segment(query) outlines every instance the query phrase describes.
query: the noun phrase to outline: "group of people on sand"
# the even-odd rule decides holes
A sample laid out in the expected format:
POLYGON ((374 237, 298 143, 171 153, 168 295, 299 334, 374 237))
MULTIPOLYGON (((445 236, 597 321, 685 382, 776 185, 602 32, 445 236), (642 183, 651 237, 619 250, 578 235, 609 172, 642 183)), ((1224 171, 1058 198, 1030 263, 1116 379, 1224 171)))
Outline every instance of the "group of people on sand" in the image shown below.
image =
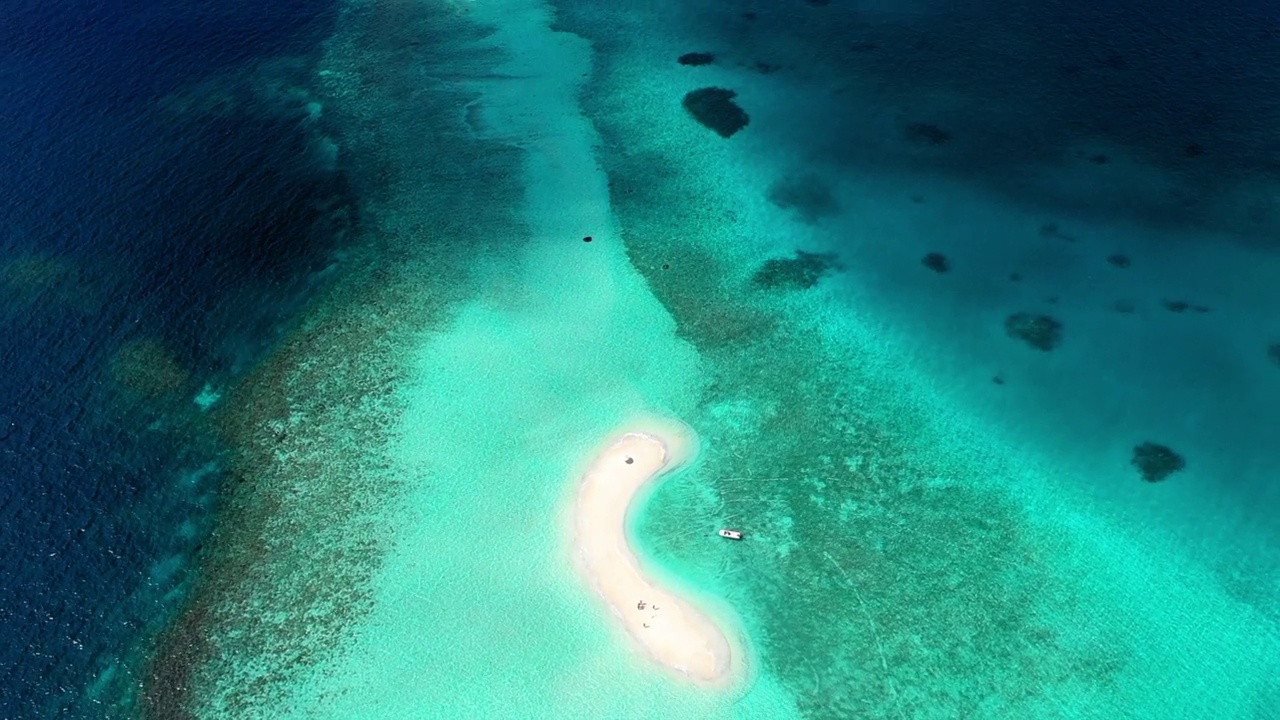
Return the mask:
MULTIPOLYGON (((646 609, 647 602, 641 599, 637 604, 637 609, 642 611, 646 609)), ((650 605, 651 609, 656 612, 660 608, 656 605, 650 605)), ((651 626, 647 623, 642 623, 644 628, 648 628, 651 626)), ((649 619, 656 617, 656 613, 649 619)))

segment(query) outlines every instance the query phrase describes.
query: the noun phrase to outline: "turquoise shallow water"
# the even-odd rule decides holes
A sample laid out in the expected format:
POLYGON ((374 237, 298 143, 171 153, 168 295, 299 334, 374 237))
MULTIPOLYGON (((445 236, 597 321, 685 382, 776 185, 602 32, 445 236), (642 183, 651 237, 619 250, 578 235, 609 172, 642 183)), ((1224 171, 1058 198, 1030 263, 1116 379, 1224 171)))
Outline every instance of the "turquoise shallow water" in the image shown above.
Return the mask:
MULTIPOLYGON (((1020 194, 964 172, 971 87, 886 88, 883 66, 833 74, 818 13, 839 9, 646 8, 513 3, 508 7, 367 2, 350 4, 326 47, 315 82, 342 159, 389 183, 365 214, 363 255, 254 375, 226 399, 219 420, 239 449, 239 472, 202 585, 158 652, 148 708, 159 717, 679 718, 1273 718, 1280 707, 1280 579, 1270 434, 1277 380, 1264 352, 1262 290, 1271 250, 1223 237, 1212 212, 1175 232, 1089 200, 1087 182, 1071 154, 1028 153, 1020 194), (661 484, 634 518, 634 541, 652 572, 723 609, 747 641, 752 683, 724 693, 691 688, 643 662, 572 569, 568 513, 577 474, 600 438, 639 412, 669 413, 700 434, 699 461, 661 484), (729 139, 700 126, 679 103, 689 89, 716 84, 735 87, 752 121, 729 139), (1018 311, 1051 315, 1064 328, 1058 345, 1041 352, 1005 332, 1005 317, 1018 311), (1147 439, 1175 446, 1187 465, 1160 483, 1144 483, 1129 454, 1147 439), (821 111, 832 95, 858 106, 836 153, 821 111), (715 51, 711 66, 680 65, 675 58, 692 50, 715 51), (948 129, 912 130, 914 117, 954 118, 948 129), (723 543, 713 533, 725 525, 746 529, 747 542, 723 543), (1194 271, 1208 265, 1240 279, 1223 284, 1194 271), (946 254, 945 273, 921 261, 929 251, 946 254), (1184 296, 1212 312, 1168 309, 1184 296)), ((1171 183, 1169 168, 1109 147, 1107 169, 1171 183)))

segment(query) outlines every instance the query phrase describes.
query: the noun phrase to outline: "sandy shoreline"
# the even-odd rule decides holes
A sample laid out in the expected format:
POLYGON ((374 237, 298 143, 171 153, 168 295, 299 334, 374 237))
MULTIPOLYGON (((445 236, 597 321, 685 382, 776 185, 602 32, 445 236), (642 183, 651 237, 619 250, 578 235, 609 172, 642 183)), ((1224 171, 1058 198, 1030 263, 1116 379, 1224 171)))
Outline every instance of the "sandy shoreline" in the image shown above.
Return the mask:
POLYGON ((721 687, 732 684, 735 657, 726 633, 706 614, 645 576, 627 540, 625 520, 632 501, 647 485, 691 460, 696 453, 696 439, 691 429, 674 422, 648 422, 612 436, 584 473, 579 489, 575 511, 575 552, 579 569, 622 624, 636 645, 651 659, 695 683, 721 687))

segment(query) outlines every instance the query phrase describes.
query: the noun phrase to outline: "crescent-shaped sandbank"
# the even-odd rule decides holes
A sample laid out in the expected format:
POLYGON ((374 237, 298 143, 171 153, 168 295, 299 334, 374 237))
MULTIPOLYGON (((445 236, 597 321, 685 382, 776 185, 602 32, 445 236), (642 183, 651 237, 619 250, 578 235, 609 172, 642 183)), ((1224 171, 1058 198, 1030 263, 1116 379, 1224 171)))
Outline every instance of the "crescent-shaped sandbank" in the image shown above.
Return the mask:
POLYGON ((594 458, 581 479, 575 511, 575 549, 578 568, 619 620, 635 643, 648 657, 700 685, 723 686, 732 683, 734 657, 727 634, 712 618, 691 603, 659 585, 644 574, 626 536, 626 520, 629 507, 645 486, 689 461, 696 451, 696 439, 691 429, 678 423, 648 421, 611 437, 602 451, 594 458))

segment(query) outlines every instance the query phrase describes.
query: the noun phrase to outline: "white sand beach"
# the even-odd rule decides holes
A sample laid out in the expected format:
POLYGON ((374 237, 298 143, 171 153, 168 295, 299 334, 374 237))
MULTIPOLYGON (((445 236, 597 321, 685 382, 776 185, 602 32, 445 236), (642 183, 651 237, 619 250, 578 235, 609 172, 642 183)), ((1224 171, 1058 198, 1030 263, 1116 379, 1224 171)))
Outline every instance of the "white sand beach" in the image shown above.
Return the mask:
POLYGON ((651 659, 699 684, 722 686, 732 682, 731 664, 737 662, 725 632, 705 613, 645 576, 626 538, 626 517, 635 497, 650 483, 688 462, 696 452, 696 439, 691 430, 675 423, 649 423, 611 437, 603 451, 594 458, 582 479, 575 511, 575 550, 578 567, 636 643, 651 659))

